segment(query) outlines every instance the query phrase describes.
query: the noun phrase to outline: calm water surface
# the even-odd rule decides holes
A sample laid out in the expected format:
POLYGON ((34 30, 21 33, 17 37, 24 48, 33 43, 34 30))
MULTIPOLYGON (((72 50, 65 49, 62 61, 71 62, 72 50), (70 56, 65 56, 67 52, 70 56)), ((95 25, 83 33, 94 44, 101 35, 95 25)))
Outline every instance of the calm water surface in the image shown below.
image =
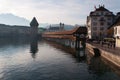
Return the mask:
POLYGON ((70 53, 70 48, 69 51, 66 47, 62 47, 43 41, 39 41, 38 43, 33 41, 34 42, 30 42, 26 40, 8 40, 0 39, 0 80, 120 80, 120 76, 119 76, 112 71, 108 66, 103 63, 100 58, 91 57, 88 55, 87 54, 87 58, 80 58, 75 56, 75 54, 70 53))

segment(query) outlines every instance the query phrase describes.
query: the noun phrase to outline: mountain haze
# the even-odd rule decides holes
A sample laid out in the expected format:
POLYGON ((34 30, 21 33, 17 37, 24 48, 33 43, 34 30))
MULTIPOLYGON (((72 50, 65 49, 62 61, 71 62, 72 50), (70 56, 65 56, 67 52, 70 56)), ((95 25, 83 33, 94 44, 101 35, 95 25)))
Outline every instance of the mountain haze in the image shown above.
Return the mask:
MULTIPOLYGON (((0 24, 11 25, 25 26, 30 26, 30 21, 22 17, 20 17, 10 13, 6 13, 4 14, 0 14, 0 24)), ((48 23, 41 23, 37 22, 39 23, 39 27, 46 28, 47 28, 51 25, 48 23)), ((66 30, 70 30, 70 29, 74 28, 74 26, 65 24, 64 26, 66 30)), ((51 23, 52 27, 56 27, 54 26, 59 27, 59 24, 52 24, 51 23)), ((32 19, 31 18, 31 20, 32 20, 32 19)))
POLYGON ((29 26, 30 21, 24 18, 17 16, 14 15, 10 13, 5 13, 7 14, 0 14, 0 24, 14 25, 20 25, 29 26))

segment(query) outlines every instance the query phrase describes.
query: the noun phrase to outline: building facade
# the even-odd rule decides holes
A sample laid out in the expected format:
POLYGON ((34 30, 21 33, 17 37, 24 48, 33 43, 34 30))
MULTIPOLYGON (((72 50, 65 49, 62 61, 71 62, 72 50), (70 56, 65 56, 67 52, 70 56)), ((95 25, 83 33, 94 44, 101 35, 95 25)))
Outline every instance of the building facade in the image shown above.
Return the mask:
POLYGON ((49 32, 53 32, 62 31, 64 30, 64 23, 60 23, 59 25, 50 25, 48 29, 45 31, 49 32))
POLYGON ((100 5, 97 9, 95 6, 95 10, 91 12, 90 13, 88 17, 87 15, 87 23, 88 35, 89 39, 94 39, 101 40, 106 37, 108 36, 106 30, 107 32, 107 28, 112 24, 113 24, 115 18, 115 14, 114 16, 113 12, 110 11, 104 7, 104 5, 102 5, 101 7, 100 5))
POLYGON ((116 47, 120 47, 120 16, 116 16, 117 18, 115 22, 108 28, 108 32, 110 33, 108 33, 110 36, 115 38, 116 46, 116 47))
POLYGON ((120 49, 120 20, 116 26, 114 26, 114 36, 116 40, 116 47, 119 47, 120 49))

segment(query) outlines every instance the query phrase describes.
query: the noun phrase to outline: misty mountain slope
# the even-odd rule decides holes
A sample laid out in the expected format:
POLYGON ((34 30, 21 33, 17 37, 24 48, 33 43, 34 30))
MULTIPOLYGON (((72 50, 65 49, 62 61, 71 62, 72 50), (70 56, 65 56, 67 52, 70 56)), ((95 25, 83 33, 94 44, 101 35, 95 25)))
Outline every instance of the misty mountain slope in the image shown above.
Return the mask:
POLYGON ((27 19, 17 16, 16 16, 12 14, 9 13, 5 14, 0 14, 0 24, 14 25, 20 25, 29 26, 30 21, 27 20, 27 19))

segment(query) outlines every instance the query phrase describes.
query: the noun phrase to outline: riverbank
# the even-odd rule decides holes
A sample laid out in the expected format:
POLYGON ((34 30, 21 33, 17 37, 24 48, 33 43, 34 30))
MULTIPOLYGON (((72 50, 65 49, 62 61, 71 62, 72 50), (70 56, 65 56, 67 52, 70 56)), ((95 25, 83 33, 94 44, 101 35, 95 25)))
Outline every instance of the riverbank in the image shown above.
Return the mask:
POLYGON ((119 71, 120 69, 120 51, 119 53, 120 50, 118 48, 114 49, 112 48, 108 48, 105 46, 101 46, 100 44, 90 43, 86 43, 86 48, 87 46, 88 51, 94 55, 94 51, 93 48, 96 48, 100 50, 101 57, 107 60, 107 64, 108 63, 112 65, 118 69, 119 71))

